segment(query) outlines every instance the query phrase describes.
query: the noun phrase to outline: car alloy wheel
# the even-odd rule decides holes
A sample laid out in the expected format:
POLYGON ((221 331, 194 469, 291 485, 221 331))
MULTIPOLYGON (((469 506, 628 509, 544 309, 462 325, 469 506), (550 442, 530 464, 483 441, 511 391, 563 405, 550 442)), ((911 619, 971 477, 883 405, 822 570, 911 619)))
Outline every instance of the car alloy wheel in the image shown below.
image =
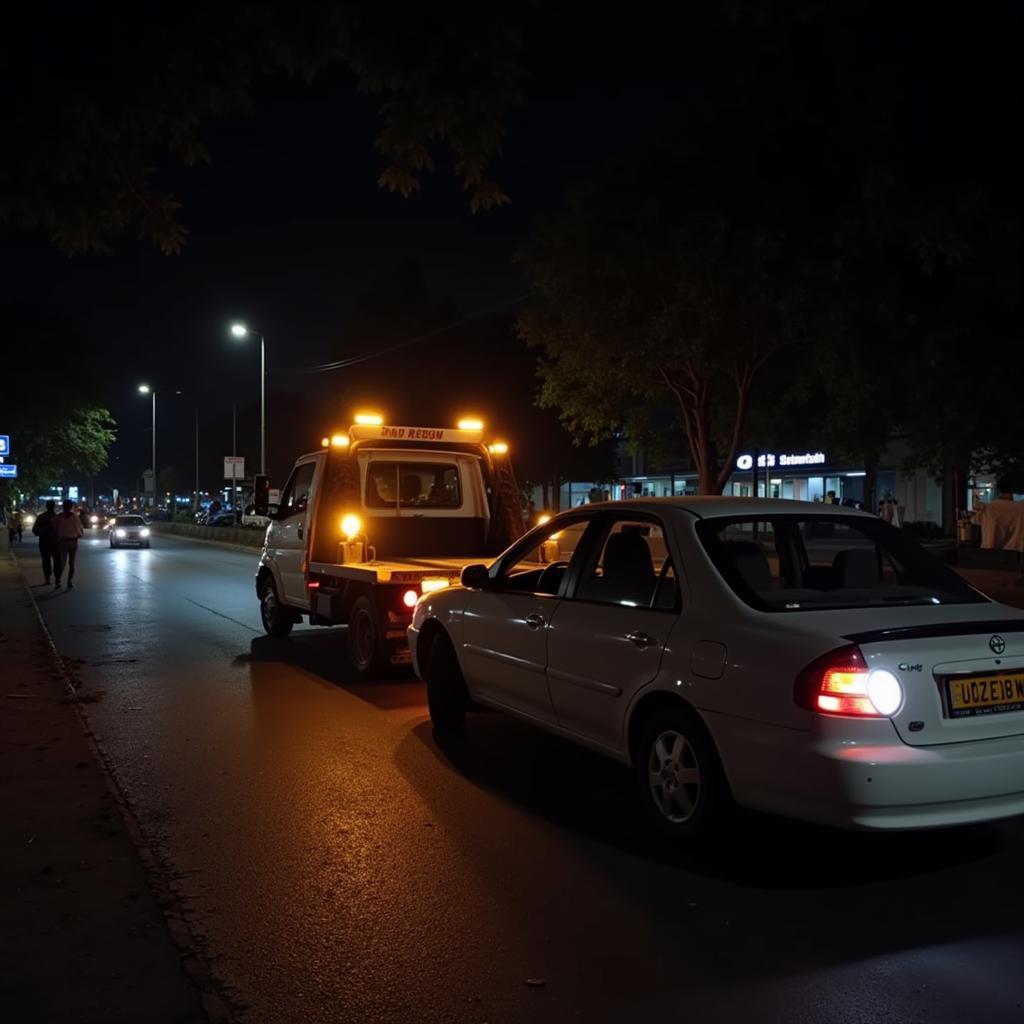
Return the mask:
POLYGON ((664 706, 641 724, 634 753, 634 769, 638 792, 644 812, 655 832, 674 846, 697 841, 707 837, 729 821, 734 805, 726 776, 712 737, 696 711, 681 704, 674 706, 664 706))
POLYGON ((648 759, 648 778, 651 795, 655 805, 668 822, 674 825, 683 824, 693 816, 697 809, 701 796, 701 770, 695 749, 683 734, 672 729, 667 729, 659 734, 650 748, 648 759))

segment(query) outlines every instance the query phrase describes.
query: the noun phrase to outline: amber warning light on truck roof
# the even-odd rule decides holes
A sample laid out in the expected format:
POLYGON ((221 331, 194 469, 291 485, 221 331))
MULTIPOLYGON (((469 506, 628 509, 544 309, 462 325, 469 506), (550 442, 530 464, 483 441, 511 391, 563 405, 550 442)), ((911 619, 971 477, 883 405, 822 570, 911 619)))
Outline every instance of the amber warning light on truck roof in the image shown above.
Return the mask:
POLYGON ((383 416, 378 413, 363 411, 355 413, 354 422, 359 425, 370 426, 378 426, 384 424, 383 416))
POLYGON ((465 417, 458 420, 456 425, 459 430, 467 430, 482 431, 484 427, 484 422, 480 419, 476 417, 465 417))

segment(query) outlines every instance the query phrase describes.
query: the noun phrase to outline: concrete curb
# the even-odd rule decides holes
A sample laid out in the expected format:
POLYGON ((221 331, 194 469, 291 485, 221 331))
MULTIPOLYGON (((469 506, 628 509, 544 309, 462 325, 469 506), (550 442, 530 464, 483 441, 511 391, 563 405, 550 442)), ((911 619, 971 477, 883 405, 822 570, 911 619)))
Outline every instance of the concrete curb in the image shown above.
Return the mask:
POLYGON ((178 950, 182 969, 198 990, 202 1007, 211 1024, 235 1024, 233 1012, 203 953, 203 941, 192 932, 182 905, 170 881, 171 873, 155 853, 128 804, 114 773, 114 766, 101 749, 84 711, 73 676, 59 652, 39 608, 35 595, 22 568, 20 557, 11 556, 24 590, 32 605, 52 660, 54 671, 63 684, 95 761, 100 768, 112 798, 117 807, 129 837, 139 856, 154 899, 163 916, 172 940, 178 950))

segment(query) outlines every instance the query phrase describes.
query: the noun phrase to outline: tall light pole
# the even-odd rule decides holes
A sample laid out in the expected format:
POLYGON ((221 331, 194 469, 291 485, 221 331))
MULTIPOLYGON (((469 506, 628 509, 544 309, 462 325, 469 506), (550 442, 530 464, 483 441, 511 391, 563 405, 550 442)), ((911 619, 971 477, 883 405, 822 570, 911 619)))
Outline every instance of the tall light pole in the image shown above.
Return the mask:
POLYGON ((142 384, 138 386, 138 391, 143 394, 151 394, 152 398, 152 469, 153 499, 152 504, 154 509, 156 508, 157 486, 156 451, 156 390, 147 384, 142 384))
POLYGON ((262 333, 254 330, 241 323, 234 323, 231 327, 231 332, 233 336, 240 339, 250 335, 257 335, 260 339, 260 470, 261 474, 266 475, 266 433, 265 400, 266 365, 265 356, 265 339, 262 333))

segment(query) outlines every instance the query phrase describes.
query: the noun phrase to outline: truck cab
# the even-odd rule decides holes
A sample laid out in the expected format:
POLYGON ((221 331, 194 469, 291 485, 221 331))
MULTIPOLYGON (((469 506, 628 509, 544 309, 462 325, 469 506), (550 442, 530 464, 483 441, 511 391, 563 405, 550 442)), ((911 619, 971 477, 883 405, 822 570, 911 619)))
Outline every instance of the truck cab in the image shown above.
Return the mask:
POLYGON ((286 636, 294 624, 307 616, 311 625, 347 625, 349 653, 358 673, 369 674, 411 661, 404 633, 420 594, 457 583, 463 566, 497 554, 521 535, 524 527, 518 491, 505 443, 484 443, 482 423, 461 421, 456 428, 391 426, 376 416, 361 414, 347 432, 324 437, 319 450, 299 457, 280 493, 277 512, 264 511, 257 492, 256 511, 270 516, 256 580, 264 627, 270 635, 286 636))

